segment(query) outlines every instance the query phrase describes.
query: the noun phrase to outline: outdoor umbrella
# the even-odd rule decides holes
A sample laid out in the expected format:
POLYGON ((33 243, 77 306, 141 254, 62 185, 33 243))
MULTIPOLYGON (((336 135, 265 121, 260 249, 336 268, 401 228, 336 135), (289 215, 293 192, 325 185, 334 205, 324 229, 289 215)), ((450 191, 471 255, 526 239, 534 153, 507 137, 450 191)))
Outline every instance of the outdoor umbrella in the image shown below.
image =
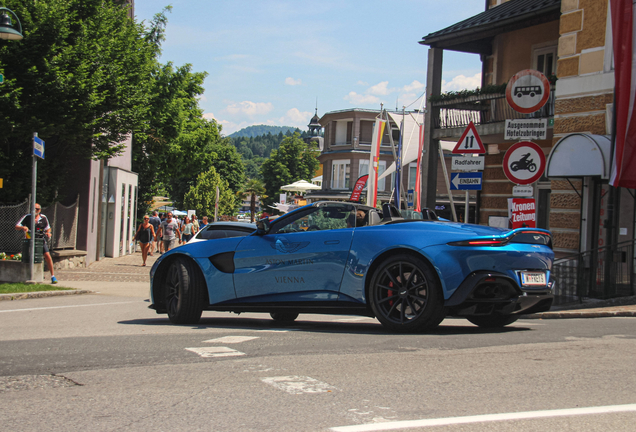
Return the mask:
POLYGON ((291 184, 282 186, 280 190, 300 192, 305 192, 309 190, 317 190, 322 189, 322 187, 308 182, 304 180, 300 180, 291 184))

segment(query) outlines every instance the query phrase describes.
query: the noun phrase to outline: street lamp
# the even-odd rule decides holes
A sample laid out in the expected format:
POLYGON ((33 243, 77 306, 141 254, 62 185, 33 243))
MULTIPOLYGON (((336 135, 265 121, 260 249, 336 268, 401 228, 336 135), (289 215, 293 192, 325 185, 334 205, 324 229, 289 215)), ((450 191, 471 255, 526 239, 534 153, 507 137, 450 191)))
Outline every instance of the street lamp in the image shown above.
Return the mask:
POLYGON ((0 7, 0 38, 6 40, 19 40, 23 39, 22 28, 21 24, 17 16, 14 12, 9 9, 4 7, 0 7), (17 23, 17 29, 13 26, 10 14, 14 16, 17 23))

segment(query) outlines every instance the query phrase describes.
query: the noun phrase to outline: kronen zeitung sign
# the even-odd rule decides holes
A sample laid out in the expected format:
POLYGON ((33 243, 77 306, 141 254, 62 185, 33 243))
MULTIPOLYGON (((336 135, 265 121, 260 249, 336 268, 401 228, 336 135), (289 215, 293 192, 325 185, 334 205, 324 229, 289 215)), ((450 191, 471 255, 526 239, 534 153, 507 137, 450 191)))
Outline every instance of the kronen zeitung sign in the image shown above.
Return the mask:
POLYGON ((508 198, 508 204, 509 216, 512 229, 527 227, 536 227, 536 207, 534 199, 518 198, 508 198))
POLYGON ((505 131, 504 140, 543 140, 547 138, 547 119, 509 119, 505 121, 505 131))

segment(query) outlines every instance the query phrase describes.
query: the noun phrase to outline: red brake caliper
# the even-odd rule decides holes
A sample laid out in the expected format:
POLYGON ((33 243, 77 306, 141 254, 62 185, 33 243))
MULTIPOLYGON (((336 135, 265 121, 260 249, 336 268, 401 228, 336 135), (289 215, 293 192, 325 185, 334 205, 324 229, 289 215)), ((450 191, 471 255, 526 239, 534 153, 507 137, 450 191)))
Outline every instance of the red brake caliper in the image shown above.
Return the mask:
MULTIPOLYGON (((392 290, 388 290, 388 292, 387 297, 391 297, 393 295, 393 291, 392 290)), ((391 282, 389 282, 389 287, 393 288, 393 283, 391 282)), ((394 305, 393 304, 393 300, 390 300, 389 303, 390 306, 394 305)))

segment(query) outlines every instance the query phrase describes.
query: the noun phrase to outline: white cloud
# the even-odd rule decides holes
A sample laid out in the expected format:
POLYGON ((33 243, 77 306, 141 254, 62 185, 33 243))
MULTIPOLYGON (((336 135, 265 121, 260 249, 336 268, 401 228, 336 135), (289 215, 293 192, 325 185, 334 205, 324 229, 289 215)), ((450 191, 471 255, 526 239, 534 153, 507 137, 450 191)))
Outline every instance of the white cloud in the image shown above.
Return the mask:
POLYGON ((392 89, 388 89, 388 81, 383 81, 369 88, 366 92, 370 94, 377 95, 387 95, 393 91, 392 89))
POLYGON ((471 90, 481 86, 481 73, 478 73, 471 77, 467 77, 463 75, 457 75, 449 82, 442 80, 442 92, 463 90, 466 89, 471 90))
POLYGON ((292 86, 300 85, 302 80, 298 79, 297 80, 290 77, 289 77, 285 79, 285 84, 292 86))
POLYGON ((362 95, 352 91, 346 96, 343 99, 352 103, 353 104, 357 105, 376 104, 380 102, 380 99, 375 96, 371 95, 362 95))
POLYGON ((283 118, 290 121, 292 126, 303 125, 301 126, 306 126, 313 115, 313 113, 309 111, 302 112, 296 108, 291 108, 293 109, 288 110, 283 118))
POLYGON ((274 109, 273 104, 268 102, 266 103, 260 102, 242 101, 244 102, 233 103, 227 106, 224 111, 234 115, 239 114, 250 116, 262 115, 268 113, 274 109))
POLYGON ((356 83, 357 85, 368 86, 368 83, 366 82, 364 82, 360 80, 356 83))
POLYGON ((424 89, 426 85, 416 80, 415 80, 410 84, 406 85, 403 87, 403 91, 407 92, 411 92, 415 91, 416 92, 420 91, 424 89))
POLYGON ((216 118, 213 113, 205 113, 201 116, 204 118, 210 120, 216 120, 216 118))

